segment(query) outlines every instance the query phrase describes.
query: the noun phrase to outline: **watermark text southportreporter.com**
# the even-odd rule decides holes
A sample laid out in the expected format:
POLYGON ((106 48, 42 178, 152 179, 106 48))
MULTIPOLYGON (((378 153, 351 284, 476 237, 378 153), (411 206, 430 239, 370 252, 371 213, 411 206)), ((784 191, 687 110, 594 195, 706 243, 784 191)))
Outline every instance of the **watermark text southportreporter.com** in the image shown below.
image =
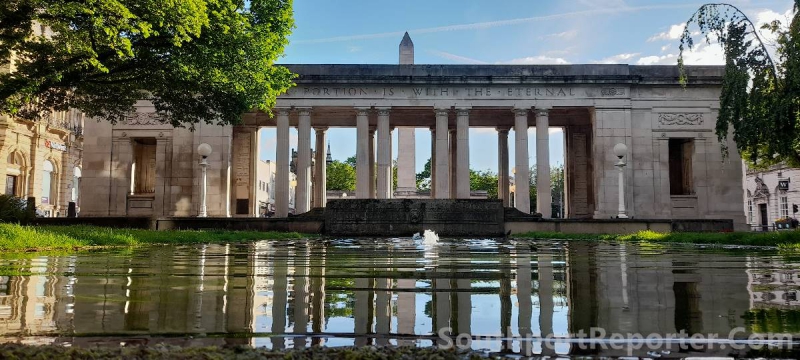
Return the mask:
MULTIPOLYGON (((438 334, 440 339, 438 346, 443 349, 450 349, 455 348, 467 350, 472 348, 472 342, 477 340, 486 341, 508 341, 519 342, 522 350, 532 351, 532 346, 523 346, 529 344, 539 343, 543 349, 554 350, 557 344, 570 344, 582 350, 598 349, 607 350, 619 350, 626 351, 630 355, 640 350, 657 351, 670 351, 691 349, 720 350, 733 349, 731 350, 761 349, 767 347, 791 349, 796 341, 791 334, 779 333, 748 334, 745 328, 739 327, 733 329, 726 334, 689 334, 682 330, 678 333, 664 334, 619 333, 609 332, 602 328, 590 328, 588 332, 582 330, 574 334, 568 335, 555 335, 551 334, 544 336, 524 335, 487 335, 453 334, 452 329, 447 327, 439 330, 438 334)), ((506 334, 512 334, 511 328, 506 334)))

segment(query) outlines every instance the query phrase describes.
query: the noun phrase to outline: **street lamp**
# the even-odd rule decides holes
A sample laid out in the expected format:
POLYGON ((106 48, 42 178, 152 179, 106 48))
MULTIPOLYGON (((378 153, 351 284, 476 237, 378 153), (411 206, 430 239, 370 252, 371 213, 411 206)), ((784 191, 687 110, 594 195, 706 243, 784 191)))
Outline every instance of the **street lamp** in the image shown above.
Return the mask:
POLYGON ((624 183, 624 177, 623 170, 626 164, 623 159, 627 153, 627 147, 624 143, 619 143, 614 146, 613 150, 614 154, 619 160, 615 165, 619 170, 618 192, 619 198, 618 213, 617 218, 621 218, 624 219, 629 217, 626 214, 625 204, 624 183))
POLYGON ((202 158, 200 162, 201 169, 202 173, 201 200, 201 206, 200 211, 198 217, 207 217, 207 205, 206 201, 207 189, 207 165, 208 167, 207 157, 212 153, 212 149, 210 145, 206 143, 202 143, 197 147, 197 152, 202 158))

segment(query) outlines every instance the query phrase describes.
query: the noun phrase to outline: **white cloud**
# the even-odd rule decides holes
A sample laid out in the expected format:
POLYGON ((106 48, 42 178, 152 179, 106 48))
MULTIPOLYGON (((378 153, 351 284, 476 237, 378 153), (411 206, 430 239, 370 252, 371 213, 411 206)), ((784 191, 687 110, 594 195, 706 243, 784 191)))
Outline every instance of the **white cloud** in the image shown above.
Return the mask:
POLYGON ((497 64, 522 65, 529 64, 569 64, 568 60, 558 57, 550 57, 542 55, 537 56, 533 56, 521 58, 512 59, 507 61, 499 62, 497 64))
POLYGON ((661 51, 662 53, 665 52, 670 49, 672 44, 669 44, 665 45, 661 47, 661 51))
POLYGON ((348 51, 348 52, 353 53, 361 51, 361 47, 359 46, 352 45, 347 47, 348 51))
POLYGON ((596 62, 603 64, 611 64, 630 63, 632 59, 640 55, 640 53, 622 53, 605 58, 596 62))
POLYGON ((458 63, 475 64, 489 64, 483 61, 446 52, 442 51, 434 50, 428 50, 428 52, 436 56, 454 61, 458 63))
MULTIPOLYGON (((684 57, 685 64, 690 65, 724 65, 724 55, 721 46, 717 44, 709 44, 702 43, 693 50, 685 52, 684 57)), ((658 55, 646 56, 639 58, 636 62, 637 65, 677 65, 678 54, 668 54, 664 55, 658 55)))
POLYGON ((680 38, 684 30, 686 23, 680 23, 682 24, 671 25, 669 29, 665 32, 659 33, 649 38, 647 41, 650 42, 661 40, 676 40, 680 38))
POLYGON ((540 39, 549 39, 568 40, 572 39, 576 37, 578 33, 577 29, 572 29, 574 30, 570 30, 562 32, 550 34, 543 35, 538 38, 540 39))

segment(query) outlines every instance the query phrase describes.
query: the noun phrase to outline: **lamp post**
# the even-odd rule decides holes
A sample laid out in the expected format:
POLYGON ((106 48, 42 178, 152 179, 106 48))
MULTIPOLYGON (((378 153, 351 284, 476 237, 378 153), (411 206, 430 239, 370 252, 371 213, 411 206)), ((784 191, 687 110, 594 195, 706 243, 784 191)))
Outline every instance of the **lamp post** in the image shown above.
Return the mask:
POLYGON ((197 147, 197 152, 202 158, 200 162, 201 170, 202 174, 201 197, 201 207, 199 212, 198 217, 207 217, 207 204, 206 200, 207 194, 207 165, 208 167, 207 157, 212 153, 212 149, 210 145, 206 143, 202 143, 197 147))
POLYGON ((618 193, 619 197, 618 202, 618 211, 617 218, 624 219, 629 217, 626 214, 625 204, 624 183, 624 172, 623 170, 626 164, 623 159, 627 152, 627 147, 624 143, 619 143, 614 146, 613 150, 614 154, 619 160, 615 165, 619 170, 618 193))

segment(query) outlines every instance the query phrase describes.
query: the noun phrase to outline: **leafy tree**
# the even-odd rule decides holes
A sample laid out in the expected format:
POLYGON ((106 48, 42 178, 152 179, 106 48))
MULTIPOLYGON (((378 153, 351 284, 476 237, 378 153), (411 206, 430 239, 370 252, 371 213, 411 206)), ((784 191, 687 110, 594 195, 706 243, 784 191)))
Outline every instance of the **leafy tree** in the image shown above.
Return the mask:
POLYGON ((689 19, 680 40, 680 53, 678 64, 681 69, 681 82, 686 85, 688 79, 683 65, 683 51, 695 47, 693 26, 698 28, 705 41, 715 40, 723 46, 725 58, 725 68, 720 99, 720 108, 716 126, 716 133, 721 143, 725 140, 731 128, 738 149, 751 164, 763 167, 782 161, 792 166, 800 166, 800 123, 797 118, 800 113, 800 41, 800 19, 798 15, 800 0, 794 0, 794 16, 787 28, 778 21, 762 26, 777 35, 777 61, 771 55, 757 31, 753 22, 735 6, 728 4, 704 4, 689 19))
POLYGON ((353 168, 355 169, 356 167, 356 156, 354 155, 345 160, 344 163, 348 164, 349 165, 353 168))
POLYGON ((564 165, 559 165, 557 166, 551 167, 550 171, 551 181, 551 192, 553 200, 552 204, 553 210, 553 215, 559 214, 558 218, 564 216, 563 209, 565 196, 564 195, 564 179, 564 165))
POLYGON ((498 175, 495 173, 488 170, 482 171, 477 171, 470 168, 470 190, 478 190, 487 191, 487 197, 490 199, 498 199, 498 194, 497 190, 498 184, 498 175))
POLYGON ((432 176, 431 167, 431 157, 426 162, 423 168, 422 172, 416 174, 416 185, 419 190, 431 190, 431 180, 432 176))
POLYGON ((293 75, 285 68, 273 64, 283 52, 293 25, 292 0, 183 0, 177 1, 131 0, 66 1, 62 0, 9 0, 0 2, 0 66, 8 64, 13 58, 15 71, 0 75, 0 112, 32 120, 47 117, 50 112, 75 108, 92 117, 104 118, 112 122, 121 121, 139 99, 150 99, 157 112, 175 126, 190 125, 202 122, 228 124, 238 123, 242 113, 254 109, 268 111, 275 103, 275 97, 291 87, 293 75), (47 29, 45 35, 40 35, 40 29, 47 29))
POLYGON ((326 170, 327 178, 327 190, 354 191, 356 186, 356 172, 354 167, 347 162, 342 162, 335 160, 328 164, 326 170))

